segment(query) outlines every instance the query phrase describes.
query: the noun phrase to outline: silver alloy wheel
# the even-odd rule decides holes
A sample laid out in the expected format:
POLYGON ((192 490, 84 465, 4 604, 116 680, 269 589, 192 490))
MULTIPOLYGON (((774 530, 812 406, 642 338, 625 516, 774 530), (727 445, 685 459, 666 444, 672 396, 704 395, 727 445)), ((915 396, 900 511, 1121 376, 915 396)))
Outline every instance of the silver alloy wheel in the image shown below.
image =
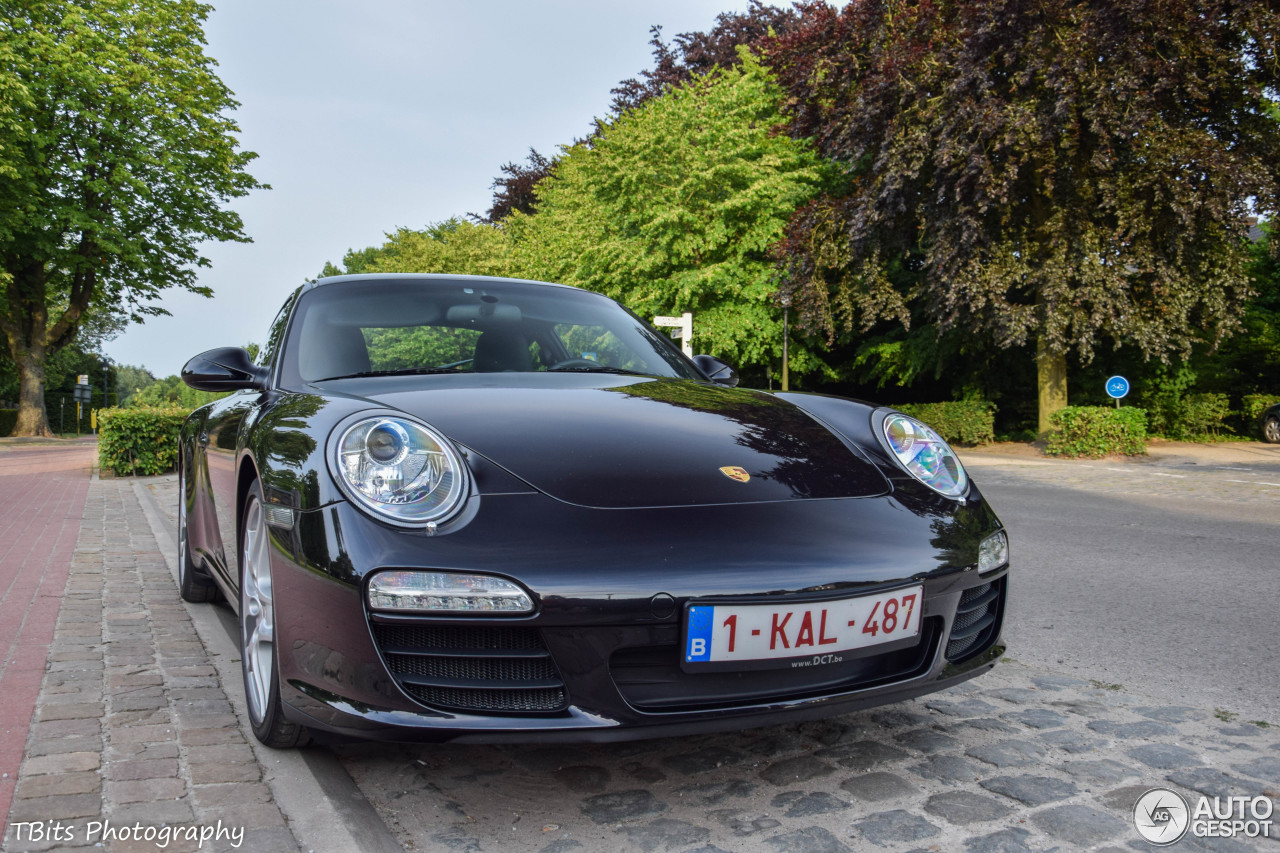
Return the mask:
POLYGON ((269 536, 261 504, 256 495, 251 495, 245 515, 240 598, 241 605, 242 655, 247 696, 251 718, 256 726, 264 721, 271 698, 274 646, 274 611, 272 582, 269 555, 269 536))
POLYGON ((1267 419, 1264 429, 1265 438, 1268 442, 1275 443, 1280 443, 1280 418, 1271 417, 1267 419))

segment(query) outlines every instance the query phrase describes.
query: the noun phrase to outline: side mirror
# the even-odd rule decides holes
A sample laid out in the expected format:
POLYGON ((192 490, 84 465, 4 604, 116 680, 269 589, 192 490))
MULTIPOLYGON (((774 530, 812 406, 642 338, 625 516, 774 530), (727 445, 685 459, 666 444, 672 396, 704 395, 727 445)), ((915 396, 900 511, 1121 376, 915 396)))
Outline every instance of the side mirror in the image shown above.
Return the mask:
POLYGON ((246 389, 265 389, 269 369, 254 364, 247 351, 237 347, 226 347, 207 351, 189 360, 182 369, 181 378, 189 386, 202 391, 222 392, 246 389))
POLYGON ((696 355, 692 359, 696 366, 714 383, 728 387, 736 387, 739 382, 738 374, 731 366, 709 355, 696 355))

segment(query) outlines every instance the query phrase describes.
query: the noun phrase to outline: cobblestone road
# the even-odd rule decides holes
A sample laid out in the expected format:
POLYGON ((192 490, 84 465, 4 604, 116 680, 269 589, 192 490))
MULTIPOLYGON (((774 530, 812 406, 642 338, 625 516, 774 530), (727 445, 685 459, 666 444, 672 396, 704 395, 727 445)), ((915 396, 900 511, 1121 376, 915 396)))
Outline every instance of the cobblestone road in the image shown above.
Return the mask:
MULTIPOLYGON (((1133 829, 1131 814, 1136 797, 1153 786, 1166 785, 1191 798, 1201 795, 1280 797, 1280 734, 1249 721, 1218 718, 1204 709, 1150 703, 1142 697, 1008 662, 989 675, 943 694, 831 720, 728 734, 587 747, 341 747, 349 770, 409 850, 474 850, 805 851, 886 850, 1003 851, 1147 848, 1133 829)), ((1187 838, 1180 849, 1280 850, 1280 841, 1196 843, 1187 838)))
MULTIPOLYGON (((1138 796, 1155 785, 1171 787, 1194 804, 1201 795, 1280 797, 1280 712, 1255 722, 1212 707, 1192 707, 1010 660, 991 673, 944 694, 821 722, 720 735, 588 747, 340 747, 346 767, 408 850, 647 851, 1017 851, 1150 849, 1132 827, 1132 809, 1138 796)), ((1231 513, 1228 503, 1279 503, 1280 448, 1231 448, 1177 448, 1141 461, 1072 462, 980 454, 970 462, 982 484, 1041 484, 1155 500, 1191 497, 1231 513)), ((1176 849, 1277 851, 1280 841, 1187 838, 1176 849)))
MULTIPOLYGON (((820 722, 713 735, 595 746, 388 746, 369 744, 317 748, 336 755, 406 850, 447 851, 810 851, 959 851, 1146 850, 1130 819, 1135 799, 1152 786, 1168 786, 1194 803, 1202 796, 1266 797, 1280 804, 1280 731, 1262 719, 1150 698, 1141 692, 1008 660, 990 674, 942 694, 820 722)), ((227 695, 243 688, 210 667, 129 482, 92 482, 10 820, 112 820, 174 825, 222 823, 247 829, 240 850, 300 850, 278 798, 242 735, 227 695)), ((1265 461, 1182 479, 1180 462, 1035 464, 1036 460, 972 461, 982 481, 1075 478, 1080 489, 1216 491, 1224 478, 1278 482, 1265 461), (1129 466, 1149 468, 1137 478, 1129 466)), ((1280 852, 1280 840, 1187 838, 1176 849, 1280 852)), ((144 481, 162 508, 176 505, 174 477, 144 481)), ((78 849, 75 845, 19 843, 9 831, 4 850, 78 849)), ((1227 492, 1222 500, 1276 501, 1270 492, 1227 492)), ((154 842, 109 844, 109 851, 158 850, 154 842)), ((180 841, 167 850, 197 849, 180 841)))

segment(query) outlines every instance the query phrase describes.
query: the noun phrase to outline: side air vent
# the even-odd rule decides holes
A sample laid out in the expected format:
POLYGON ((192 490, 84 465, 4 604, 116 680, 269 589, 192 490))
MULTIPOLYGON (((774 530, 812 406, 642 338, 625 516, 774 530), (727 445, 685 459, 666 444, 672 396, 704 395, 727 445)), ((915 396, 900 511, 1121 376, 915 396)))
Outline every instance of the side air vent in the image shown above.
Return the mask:
POLYGON ((375 640, 393 677, 405 691, 416 700, 434 708, 484 714, 541 713, 563 710, 567 705, 567 692, 551 657, 535 628, 499 627, 393 625, 375 622, 372 626, 375 640))
POLYGON ((952 664, 986 648, 994 638, 998 626, 1004 583, 1004 578, 966 590, 962 595, 947 643, 945 655, 952 664))

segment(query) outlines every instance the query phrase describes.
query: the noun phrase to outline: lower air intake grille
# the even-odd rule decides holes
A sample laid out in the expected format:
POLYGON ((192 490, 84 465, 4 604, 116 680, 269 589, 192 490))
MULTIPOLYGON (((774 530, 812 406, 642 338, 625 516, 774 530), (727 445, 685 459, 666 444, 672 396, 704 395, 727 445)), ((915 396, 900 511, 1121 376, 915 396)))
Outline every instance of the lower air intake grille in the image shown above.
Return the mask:
POLYGON ((925 618, 919 641, 910 647, 859 657, 832 655, 843 660, 822 664, 744 671, 688 673, 679 666, 680 647, 673 644, 618 649, 609 657, 610 675, 621 694, 631 706, 649 713, 702 711, 829 696, 875 687, 925 674, 934 658, 943 629, 941 617, 925 618))
POLYGON ((406 685, 407 692, 417 700, 434 707, 493 713, 519 713, 542 712, 561 709, 565 703, 565 692, 561 689, 513 691, 422 687, 415 685, 406 685))
POLYGON ((948 640, 945 655, 949 662, 957 662, 986 648, 994 638, 998 625, 1003 596, 1004 579, 1001 579, 966 590, 962 595, 948 640))
POLYGON ((540 713, 564 710, 568 701, 563 683, 537 629, 372 624, 373 634, 389 670, 400 686, 417 701, 436 708, 474 713, 540 713))

